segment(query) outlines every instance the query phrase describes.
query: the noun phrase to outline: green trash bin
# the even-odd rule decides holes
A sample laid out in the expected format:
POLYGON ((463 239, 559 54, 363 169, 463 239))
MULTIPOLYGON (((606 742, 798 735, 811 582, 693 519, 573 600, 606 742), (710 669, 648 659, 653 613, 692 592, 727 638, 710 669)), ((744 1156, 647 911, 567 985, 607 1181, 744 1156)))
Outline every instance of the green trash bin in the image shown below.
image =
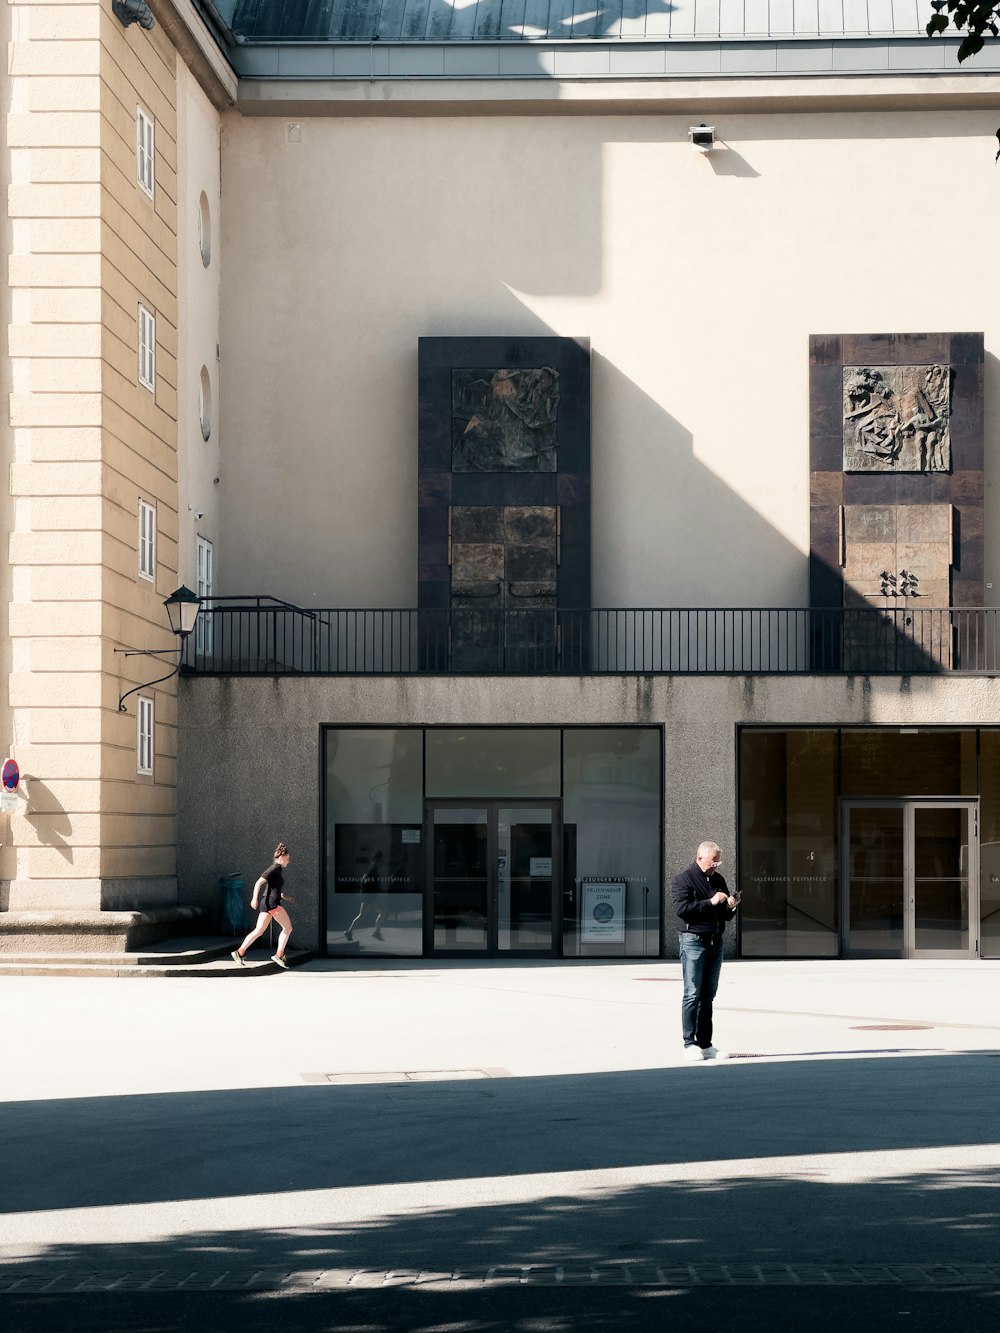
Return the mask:
POLYGON ((244 896, 245 881, 241 875, 236 873, 220 878, 220 918, 222 934, 242 937, 246 932, 246 908, 244 896))

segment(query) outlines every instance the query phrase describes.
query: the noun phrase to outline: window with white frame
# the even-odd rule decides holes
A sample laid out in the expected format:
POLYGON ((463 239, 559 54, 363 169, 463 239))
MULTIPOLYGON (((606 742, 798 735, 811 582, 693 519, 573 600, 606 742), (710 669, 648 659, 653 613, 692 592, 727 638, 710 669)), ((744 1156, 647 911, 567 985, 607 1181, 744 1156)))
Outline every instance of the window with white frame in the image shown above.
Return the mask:
POLYGON ((138 572, 141 577, 151 580, 155 579, 156 541, 156 511, 155 506, 140 498, 138 510, 138 572))
MULTIPOLYGON (((197 539, 197 591, 199 598, 208 599, 213 595, 213 572, 214 558, 213 545, 211 541, 199 535, 197 539)), ((214 644, 214 623, 208 607, 203 607, 195 624, 196 644, 196 652, 200 655, 208 655, 212 653, 214 644)))
POLYGON ((136 109, 136 143, 137 177, 140 188, 152 198, 154 194, 154 122, 140 106, 136 109))
POLYGON ((155 354, 156 346, 154 314, 139 303, 137 321, 138 345, 138 378, 140 383, 152 391, 155 391, 155 354))
POLYGON ((139 694, 137 712, 137 770, 139 774, 152 775, 153 768, 153 699, 139 694))

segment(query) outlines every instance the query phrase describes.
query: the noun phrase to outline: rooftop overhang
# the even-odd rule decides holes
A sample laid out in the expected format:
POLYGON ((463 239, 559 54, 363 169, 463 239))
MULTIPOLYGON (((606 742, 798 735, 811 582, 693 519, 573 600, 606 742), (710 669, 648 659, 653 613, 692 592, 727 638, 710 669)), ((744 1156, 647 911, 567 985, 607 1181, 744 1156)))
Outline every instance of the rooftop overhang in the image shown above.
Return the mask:
MULTIPOLYGON (((298 36, 293 28, 274 38, 236 29, 242 12, 265 12, 237 0, 150 0, 150 7, 214 103, 221 108, 235 103, 245 114, 369 116, 376 115, 700 114, 759 111, 902 110, 925 108, 968 110, 1000 108, 1000 42, 990 43, 974 58, 958 64, 959 36, 928 38, 917 25, 907 31, 854 33, 835 31, 650 36, 629 34, 622 19, 616 35, 574 36, 569 40, 540 37, 505 31, 494 40, 463 40, 452 27, 441 41, 433 39, 435 5, 456 16, 467 10, 446 0, 423 0, 429 17, 426 32, 416 40, 366 40, 329 36, 320 39, 298 36)), ((685 6, 671 5, 671 31, 682 24, 685 6)), ((386 8, 381 4, 371 11, 384 28, 386 8)), ((331 25, 339 11, 335 4, 327 13, 331 25)), ((781 0, 767 0, 769 16, 781 0)), ((646 0, 646 26, 654 0, 646 0)))

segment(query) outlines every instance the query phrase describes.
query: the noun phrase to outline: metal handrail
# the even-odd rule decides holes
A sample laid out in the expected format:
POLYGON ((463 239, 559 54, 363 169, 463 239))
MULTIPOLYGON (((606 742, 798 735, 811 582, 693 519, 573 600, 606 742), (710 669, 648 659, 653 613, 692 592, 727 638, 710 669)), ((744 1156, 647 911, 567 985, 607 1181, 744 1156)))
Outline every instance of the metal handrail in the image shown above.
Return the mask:
POLYGON ((259 606, 265 603, 297 612, 314 619, 318 613, 301 606, 267 594, 247 594, 245 595, 217 596, 200 596, 200 601, 203 609, 216 610, 231 603, 253 603, 259 606))
POLYGON ((548 607, 419 609, 411 608, 332 608, 307 610, 273 597, 249 596, 204 599, 203 630, 186 649, 185 671, 229 675, 603 675, 610 674, 839 675, 1000 674, 1000 609, 899 606, 831 608, 562 608, 548 607))

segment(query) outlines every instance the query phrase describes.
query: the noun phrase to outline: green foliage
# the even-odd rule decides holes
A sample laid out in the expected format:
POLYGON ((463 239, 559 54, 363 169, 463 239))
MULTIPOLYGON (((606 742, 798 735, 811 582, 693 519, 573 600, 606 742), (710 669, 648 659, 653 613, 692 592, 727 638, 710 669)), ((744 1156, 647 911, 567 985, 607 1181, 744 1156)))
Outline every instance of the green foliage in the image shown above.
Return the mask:
POLYGON ((932 7, 936 12, 925 28, 929 37, 945 32, 950 25, 956 29, 965 31, 965 35, 958 49, 958 58, 960 62, 980 51, 984 47, 987 33, 994 37, 1000 35, 1000 17, 997 0, 932 0, 932 7))

